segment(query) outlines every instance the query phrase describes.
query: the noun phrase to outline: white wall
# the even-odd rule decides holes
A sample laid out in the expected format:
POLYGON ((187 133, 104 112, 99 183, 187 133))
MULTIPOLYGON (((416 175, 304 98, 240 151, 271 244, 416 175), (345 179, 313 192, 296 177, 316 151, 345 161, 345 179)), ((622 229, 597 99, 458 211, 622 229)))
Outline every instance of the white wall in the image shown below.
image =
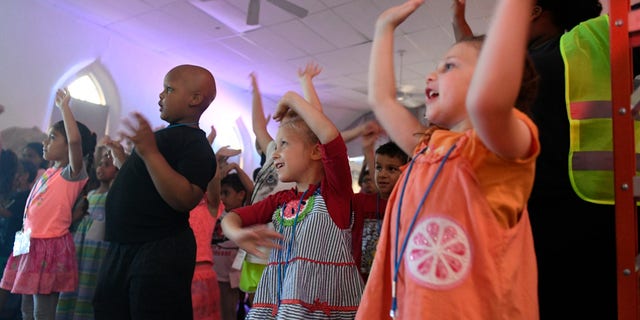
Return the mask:
MULTIPOLYGON (((121 119, 133 111, 139 111, 149 119, 153 126, 164 125, 159 117, 158 96, 162 88, 163 78, 167 71, 176 65, 189 62, 147 51, 116 35, 110 34, 100 27, 72 17, 46 2, 34 0, 0 0, 0 104, 5 105, 5 112, 0 115, 0 131, 10 127, 38 127, 45 132, 49 124, 55 90, 66 83, 72 75, 95 61, 99 61, 113 81, 115 87, 114 94, 108 102, 111 108, 107 132, 113 136, 120 129, 121 119)), ((243 88, 236 88, 217 78, 218 96, 210 108, 204 113, 200 127, 208 133, 212 124, 224 131, 218 130, 218 136, 222 138, 226 134, 234 134, 225 130, 240 117, 244 119, 247 129, 251 132, 250 109, 250 93, 243 88)), ((252 140, 242 144, 244 168, 248 172, 258 165, 259 159, 255 153, 252 140)))

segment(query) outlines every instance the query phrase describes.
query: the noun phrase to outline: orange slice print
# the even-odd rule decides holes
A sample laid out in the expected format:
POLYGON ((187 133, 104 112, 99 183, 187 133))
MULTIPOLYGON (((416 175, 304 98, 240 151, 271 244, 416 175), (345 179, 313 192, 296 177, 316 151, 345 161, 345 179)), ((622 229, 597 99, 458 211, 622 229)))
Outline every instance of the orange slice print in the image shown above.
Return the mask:
POLYGON ((412 278, 424 286, 436 289, 444 289, 454 287, 466 277, 470 269, 471 263, 471 252, 469 240, 465 232, 457 223, 446 217, 429 217, 416 225, 409 239, 404 260, 407 269, 412 278))

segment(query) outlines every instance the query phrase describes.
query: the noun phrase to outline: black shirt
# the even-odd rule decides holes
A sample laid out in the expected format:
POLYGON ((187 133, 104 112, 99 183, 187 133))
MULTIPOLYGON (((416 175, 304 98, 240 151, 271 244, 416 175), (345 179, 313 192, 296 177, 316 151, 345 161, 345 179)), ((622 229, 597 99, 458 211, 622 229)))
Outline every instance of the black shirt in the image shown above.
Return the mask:
MULTIPOLYGON (((106 204, 106 227, 105 240, 122 243, 135 243, 159 240, 176 234, 189 227, 189 211, 181 212, 170 207, 162 198, 155 187, 143 160, 136 154, 135 149, 120 169, 107 197, 106 204)), ((168 127, 155 132, 156 143, 160 152, 172 168, 182 175, 193 184, 199 186, 204 192, 208 183, 215 174, 216 162, 214 153, 203 130, 186 126, 177 125, 168 127)))

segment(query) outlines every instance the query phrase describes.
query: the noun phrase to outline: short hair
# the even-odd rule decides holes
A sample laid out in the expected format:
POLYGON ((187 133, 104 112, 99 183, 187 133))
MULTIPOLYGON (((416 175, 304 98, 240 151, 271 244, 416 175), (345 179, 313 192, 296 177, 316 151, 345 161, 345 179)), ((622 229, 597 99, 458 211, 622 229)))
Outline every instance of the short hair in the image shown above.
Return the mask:
POLYGON ((30 142, 24 147, 30 149, 37 153, 40 157, 43 157, 43 144, 40 142, 30 142))
POLYGON ((358 178, 358 185, 362 186, 367 175, 369 175, 370 171, 368 170, 370 169, 364 168, 360 171, 358 178))
POLYGON ((299 131, 304 134, 308 139, 306 140, 312 144, 316 144, 320 142, 320 140, 317 136, 303 119, 292 110, 287 113, 287 114, 280 124, 280 127, 287 127, 292 128, 299 131))
POLYGON ((228 186, 230 187, 237 192, 243 191, 247 191, 243 184, 242 183, 238 174, 236 173, 230 173, 221 179, 220 184, 222 186, 228 186))
POLYGON ((236 192, 240 192, 244 191, 245 192, 245 196, 243 200, 243 204, 246 200, 248 195, 248 191, 242 183, 239 174, 235 173, 230 173, 221 179, 220 183, 221 187, 223 186, 227 186, 231 188, 236 192))
POLYGON ((404 165, 409 161, 409 157, 397 144, 392 141, 387 142, 381 145, 376 149, 375 154, 385 155, 390 157, 399 159, 404 165))

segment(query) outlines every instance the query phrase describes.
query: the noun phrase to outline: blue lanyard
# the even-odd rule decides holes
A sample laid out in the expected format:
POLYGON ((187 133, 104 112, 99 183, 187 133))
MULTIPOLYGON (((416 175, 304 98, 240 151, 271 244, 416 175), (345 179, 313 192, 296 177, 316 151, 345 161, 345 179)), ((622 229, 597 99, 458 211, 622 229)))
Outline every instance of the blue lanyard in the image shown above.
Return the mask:
MULTIPOLYGON (((282 261, 282 252, 284 248, 284 239, 281 240, 282 249, 278 253, 278 307, 280 304, 284 279, 292 253, 292 249, 295 238, 296 229, 298 217, 305 197, 310 188, 305 190, 300 198, 293 222, 291 238, 288 245, 287 250, 286 260, 282 261)), ((281 214, 282 221, 280 225, 279 231, 282 235, 285 218, 286 203, 282 205, 281 214)))
POLYGON ((392 283, 392 304, 390 312, 391 317, 395 319, 397 307, 397 301, 396 288, 401 261, 407 245, 408 239, 414 226, 416 219, 424 204, 426 199, 432 188, 437 178, 441 172, 444 164, 447 160, 452 152, 455 148, 456 144, 453 144, 447 152, 438 167, 436 172, 430 182, 414 214, 406 234, 404 238, 400 252, 398 250, 400 225, 401 209, 409 176, 412 170, 416 158, 424 153, 428 148, 428 146, 422 149, 412 160, 406 174, 403 184, 399 199, 397 210, 394 258, 394 267, 392 283))
POLYGON ((376 211, 377 227, 377 236, 379 237, 381 232, 382 218, 381 220, 379 206, 380 199, 380 195, 378 192, 376 195, 376 211))

